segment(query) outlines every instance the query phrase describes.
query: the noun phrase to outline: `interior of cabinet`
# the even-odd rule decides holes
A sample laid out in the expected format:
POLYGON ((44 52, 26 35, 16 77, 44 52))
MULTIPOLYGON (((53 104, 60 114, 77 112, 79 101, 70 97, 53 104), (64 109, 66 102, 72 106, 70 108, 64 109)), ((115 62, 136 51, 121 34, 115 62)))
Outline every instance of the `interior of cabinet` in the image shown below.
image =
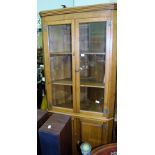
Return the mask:
POLYGON ((79 55, 80 61, 80 110, 98 112, 103 112, 104 101, 104 97, 105 77, 105 71, 106 51, 106 21, 102 22, 97 22, 81 23, 79 22, 79 50, 80 57, 79 55))
POLYGON ((48 26, 48 31, 49 33, 48 32, 49 40, 49 51, 52 53, 71 53, 71 25, 69 24, 66 24, 62 25, 56 25, 48 26))
POLYGON ((85 54, 81 54, 80 57, 80 86, 89 86, 100 88, 104 88, 104 83, 105 67, 105 55, 100 55, 92 54, 94 55, 88 54, 90 55, 85 54))
POLYGON ((80 108, 81 110, 90 111, 99 112, 103 112, 104 96, 104 89, 100 88, 83 87, 82 87, 81 86, 80 93, 80 108))
POLYGON ((52 92, 51 94, 52 98, 52 102, 53 106, 55 106, 63 108, 67 108, 72 109, 73 107, 73 97, 72 78, 72 64, 71 37, 71 25, 69 24, 61 24, 59 25, 52 25, 48 26, 48 40, 49 40, 48 44, 50 60, 51 81, 51 88, 52 92))
POLYGON ((68 84, 70 85, 72 80, 72 64, 71 39, 71 25, 69 24, 65 24, 63 25, 56 25, 48 26, 48 34, 49 42, 48 44, 50 56, 51 78, 53 84, 63 84, 63 81, 65 85, 68 84))
POLYGON ((96 84, 96 87, 104 87, 104 83, 105 65, 106 45, 106 22, 94 22, 90 23, 80 23, 79 26, 79 35, 80 55, 80 82, 82 86, 84 82, 88 82, 93 88, 96 84))
POLYGON ((80 53, 105 53, 106 51, 106 22, 93 22, 89 23, 80 23, 79 28, 80 38, 79 42, 80 40, 80 53))
POLYGON ((53 106, 61 107, 66 108, 73 108, 73 103, 72 105, 73 101, 72 88, 72 86, 60 85, 52 85, 52 100, 53 106))
POLYGON ((64 82, 64 85, 68 85, 66 84, 70 85, 72 80, 72 57, 69 55, 61 55, 59 56, 54 56, 50 57, 51 73, 51 79, 53 84, 63 84, 64 82))
MULTIPOLYGON (((80 58, 79 56, 80 62, 80 110, 89 111, 99 112, 103 112, 104 98, 105 71, 106 51, 106 22, 94 22, 90 23, 79 23, 79 32, 80 36, 79 40, 80 48, 80 58)), ((51 79, 52 101, 53 106, 68 108, 73 108, 73 103, 72 105, 73 100, 72 83, 73 83, 72 76, 72 67, 71 34, 71 24, 62 24, 60 25, 54 25, 48 26, 48 35, 49 41, 48 45, 49 49, 50 61, 51 79)))
POLYGON ((52 91, 52 100, 53 106, 55 106, 67 108, 73 108, 73 104, 72 85, 72 60, 70 55, 60 55, 58 56, 53 56, 50 58, 51 66, 51 79, 52 83, 51 87, 52 91))

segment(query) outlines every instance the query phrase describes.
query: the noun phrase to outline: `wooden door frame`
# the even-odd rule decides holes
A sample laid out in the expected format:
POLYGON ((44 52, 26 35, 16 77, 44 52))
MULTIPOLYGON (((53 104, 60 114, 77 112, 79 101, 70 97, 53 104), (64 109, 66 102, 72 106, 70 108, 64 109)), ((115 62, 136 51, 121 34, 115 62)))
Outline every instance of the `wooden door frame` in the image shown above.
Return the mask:
POLYGON ((108 95, 109 91, 109 87, 111 86, 111 73, 110 69, 112 64, 112 60, 111 56, 112 50, 112 24, 111 26, 112 21, 111 17, 108 15, 109 16, 105 16, 97 18, 88 18, 82 19, 84 18, 75 19, 75 28, 76 28, 75 32, 75 36, 76 42, 75 49, 76 69, 75 67, 76 75, 76 94, 77 112, 80 113, 86 113, 90 115, 90 114, 96 116, 108 116, 109 113, 105 113, 92 112, 86 111, 86 112, 82 110, 80 112, 80 74, 79 70, 80 66, 80 60, 79 53, 80 55, 79 46, 79 24, 82 23, 87 23, 96 22, 107 21, 106 40, 106 62, 105 71, 106 69, 105 78, 105 84, 104 99, 105 97, 104 104, 104 109, 108 109, 108 112, 109 112, 109 104, 110 104, 108 95))
POLYGON ((46 81, 45 82, 46 86, 46 90, 48 105, 48 109, 49 111, 53 110, 63 112, 76 112, 75 94, 75 61, 74 54, 75 56, 74 47, 74 21, 73 19, 68 20, 52 21, 47 21, 42 18, 43 37, 44 38, 43 41, 44 56, 45 72, 46 81), (71 26, 71 34, 72 52, 72 81, 73 105, 73 109, 63 108, 57 107, 53 107, 52 102, 52 92, 51 77, 52 77, 51 73, 50 60, 50 56, 48 46, 48 26, 57 25, 61 25, 63 24, 70 24, 71 26))

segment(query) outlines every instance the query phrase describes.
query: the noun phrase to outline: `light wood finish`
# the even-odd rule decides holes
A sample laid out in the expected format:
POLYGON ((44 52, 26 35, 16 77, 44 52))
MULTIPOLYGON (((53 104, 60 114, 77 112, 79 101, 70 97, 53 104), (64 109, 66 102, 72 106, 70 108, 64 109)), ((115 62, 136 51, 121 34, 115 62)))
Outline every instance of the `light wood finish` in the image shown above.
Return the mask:
POLYGON ((65 108, 66 109, 62 111, 61 109, 63 108, 55 107, 51 110, 48 111, 52 113, 57 113, 64 114, 75 117, 76 118, 83 118, 92 120, 100 122, 104 123, 103 122, 109 121, 115 119, 112 117, 113 118, 108 118, 101 115, 102 114, 91 115, 93 114, 89 115, 85 113, 74 113, 72 110, 65 108))
POLYGON ((76 97, 76 87, 75 89, 76 85, 76 81, 75 68, 76 63, 75 56, 75 43, 76 45, 75 38, 75 24, 74 20, 72 20, 71 31, 72 36, 71 34, 72 38, 72 78, 73 84, 72 82, 73 90, 73 112, 77 112, 77 108, 76 97))
MULTIPOLYGON (((111 83, 110 79, 111 73, 110 69, 111 63, 111 51, 112 53, 111 44, 112 40, 111 39, 112 34, 111 33, 111 21, 108 21, 107 24, 106 39, 106 57, 105 72, 105 84, 104 99, 104 105, 103 109, 108 109, 108 115, 109 113, 109 109, 108 107, 109 103, 108 98, 109 100, 108 95, 110 93, 109 88, 110 90, 110 81, 111 83)), ((106 113, 105 116, 107 116, 106 113)))
POLYGON ((76 19, 76 24, 86 23, 99 22, 107 21, 108 20, 107 16, 102 16, 104 17, 99 17, 101 18, 97 17, 93 18, 81 19, 76 19))
POLYGON ((95 118, 102 117, 102 119, 104 115, 102 114, 104 113, 98 112, 94 112, 90 111, 80 110, 80 114, 89 115, 95 118))
POLYGON ((113 22, 111 23, 113 23, 112 26, 112 49, 111 68, 110 67, 111 74, 111 83, 109 97, 109 106, 108 104, 109 110, 109 117, 112 117, 114 114, 114 104, 110 104, 113 103, 115 103, 116 89, 116 72, 117 66, 116 68, 117 64, 117 12, 115 9, 112 13, 113 22))
POLYGON ((112 18, 111 14, 111 10, 102 10, 104 11, 99 11, 85 12, 70 14, 57 15, 53 16, 47 16, 43 17, 44 19, 44 23, 46 24, 50 21, 60 21, 64 20, 81 19, 96 18, 100 18, 101 17, 107 20, 111 20, 112 18))
POLYGON ((91 144, 92 148, 94 148, 103 144, 107 144, 111 139, 111 134, 109 134, 111 130, 109 130, 109 123, 111 126, 111 122, 113 121, 108 121, 103 123, 92 120, 86 119, 80 119, 80 124, 81 136, 81 140, 85 142, 87 142, 91 144))
MULTIPOLYGON (((116 86, 116 61, 117 39, 116 35, 117 27, 116 29, 117 21, 117 4, 100 4, 98 5, 73 8, 59 9, 61 10, 44 11, 40 13, 42 18, 43 36, 43 47, 45 62, 46 89, 48 101, 49 112, 56 113, 64 114, 72 116, 72 139, 73 143, 72 147, 73 155, 78 155, 77 145, 78 147, 82 141, 89 142, 92 146, 94 148, 103 144, 112 143, 112 133, 114 110, 114 105, 116 86), (80 53, 79 40, 79 24, 84 23, 99 22, 103 21, 107 21, 106 36, 106 53, 94 52, 88 51, 88 53, 80 53), (47 26, 52 25, 62 25, 64 24, 71 24, 71 53, 66 51, 64 52, 60 50, 56 52, 48 51, 48 30, 47 26), (91 57, 96 60, 96 57, 100 55, 105 58, 105 79, 103 83, 101 82, 88 80, 88 78, 85 80, 80 79, 80 54, 84 54, 91 57), (102 112, 96 112, 90 111, 80 110, 80 90, 85 88, 93 89, 97 92, 93 93, 92 89, 90 92, 89 97, 95 95, 93 94, 98 93, 98 89, 103 89, 104 99, 103 109, 106 111, 102 112), (64 85, 64 91, 68 91, 65 87, 72 87, 72 91, 73 101, 72 100, 73 107, 72 109, 53 106, 51 101, 53 100, 52 95, 53 87, 58 87, 64 85), (50 61, 50 57, 62 57, 62 56, 71 58, 72 67, 70 72, 67 64, 60 64, 68 67, 64 69, 65 75, 73 75, 69 79, 64 76, 64 79, 52 79, 53 75, 51 74, 50 61)), ((97 69, 100 71, 99 64, 96 64, 97 69)), ((96 80, 100 79, 99 75, 96 80)), ((92 74, 96 76, 96 73, 92 74)), ((65 99, 62 101, 65 102, 65 99)))
POLYGON ((70 14, 77 13, 94 11, 107 10, 113 10, 117 9, 117 5, 115 3, 113 4, 101 4, 89 6, 79 7, 68 8, 53 10, 43 11, 40 13, 41 17, 48 16, 58 15, 65 14, 70 14))
POLYGON ((82 87, 87 87, 100 88, 104 88, 104 85, 101 83, 97 83, 93 82, 95 83, 91 82, 81 82, 80 85, 82 87))
MULTIPOLYGON (((79 46, 79 24, 84 23, 98 22, 107 21, 107 28, 106 42, 106 66, 105 71, 106 69, 105 80, 105 86, 100 84, 100 85, 95 84, 94 87, 103 88, 105 88, 104 96, 105 98, 104 102, 104 106, 103 109, 108 109, 108 113, 109 112, 108 105, 109 103, 108 98, 109 100, 108 96, 110 92, 109 93, 110 86, 109 86, 111 81, 110 80, 111 73, 110 69, 111 63, 111 55, 110 55, 112 51, 111 48, 111 42, 112 44, 111 35, 112 37, 111 28, 111 21, 108 21, 107 20, 106 15, 104 19, 104 17, 100 18, 95 18, 81 19, 77 19, 76 22, 76 28, 77 26, 76 33, 76 39, 77 45, 76 43, 77 59, 77 69, 75 70, 79 70, 80 65, 79 62, 80 60, 79 55, 80 51, 79 46)), ((76 85, 77 91, 77 98, 80 99, 80 92, 79 85, 83 86, 85 86, 80 83, 80 72, 77 72, 77 76, 76 76, 78 80, 77 81, 76 85)), ((80 111, 80 105, 78 104, 78 111, 80 111)), ((108 116, 108 114, 105 114, 103 113, 104 116, 108 116)), ((77 103, 81 103, 80 102, 80 100, 78 100, 77 103)), ((88 86, 91 84, 87 85, 86 83, 86 86, 88 86)), ((93 83, 92 86, 93 88, 93 83)), ((114 102, 113 103, 114 105, 114 102)))
POLYGON ((117 48, 117 26, 117 20, 116 15, 117 17, 117 13, 118 12, 114 11, 112 13, 113 18, 112 22, 110 22, 108 23, 107 36, 107 41, 108 39, 107 46, 107 52, 108 54, 106 56, 106 70, 105 87, 105 106, 104 108, 109 109, 108 112, 108 117, 113 117, 114 113, 114 106, 115 98, 116 76, 116 62, 117 54, 116 56, 117 48))
POLYGON ((65 20, 61 21, 63 20, 57 21, 47 21, 46 24, 49 25, 61 25, 68 24, 72 24, 72 20, 71 19, 67 19, 65 20))
POLYGON ((72 86, 72 82, 71 79, 64 79, 62 80, 56 80, 52 82, 52 84, 57 85, 67 85, 72 86))
POLYGON ((93 148, 101 144, 103 140, 102 139, 103 136, 101 135, 103 134, 102 131, 102 124, 97 124, 96 122, 92 122, 87 120, 80 119, 81 123, 80 121, 81 125, 80 123, 81 127, 81 137, 84 142, 87 142, 91 144, 92 148, 93 148))
MULTIPOLYGON (((46 34, 46 36, 42 38, 47 38, 43 41, 47 42, 43 45, 45 45, 45 51, 44 49, 45 55, 45 59, 46 57, 48 58, 48 62, 47 63, 45 61, 45 64, 47 64, 47 66, 48 70, 45 70, 45 75, 48 75, 45 77, 48 77, 47 83, 48 87, 47 93, 48 95, 47 97, 49 102, 47 103, 50 103, 49 109, 53 109, 51 101, 54 101, 55 99, 55 97, 51 95, 53 94, 54 96, 54 92, 52 93, 52 88, 53 90, 54 91, 53 86, 52 84, 57 85, 62 85, 60 84, 65 85, 72 86, 72 82, 69 82, 69 80, 65 81, 66 80, 62 81, 64 80, 58 81, 59 80, 55 81, 51 81, 53 74, 52 76, 51 68, 52 66, 50 64, 50 59, 49 61, 50 56, 54 56, 54 55, 56 56, 71 55, 72 57, 72 53, 58 52, 59 53, 53 52, 52 54, 52 51, 49 51, 48 46, 48 36, 47 32, 48 28, 46 27, 45 36, 46 34)), ((46 26, 58 25, 66 24, 70 24, 72 27, 72 24, 73 20, 65 20, 63 21, 50 21, 45 24, 47 24, 46 26)), ((72 92, 73 94, 74 92, 73 97, 75 96, 75 92, 76 91, 72 92)), ((68 74, 68 70, 66 70, 65 73, 68 74)), ((73 105, 75 105, 74 103, 74 99, 73 101, 73 105)), ((71 33, 72 36, 71 37, 74 35, 71 33)), ((71 80, 75 80, 74 78, 71 80)), ((45 26, 44 24, 43 27, 45 27, 45 26)), ((62 101, 65 102, 65 101, 66 100, 62 101)), ((64 89, 65 91, 65 88, 64 89)))
POLYGON ((72 117, 73 119, 73 124, 72 133, 73 131, 72 135, 73 139, 72 138, 73 146, 73 150, 72 148, 73 155, 79 155, 80 149, 79 144, 80 146, 81 139, 80 124, 80 120, 78 118, 74 117, 72 117))
POLYGON ((77 25, 77 21, 75 20, 74 24, 75 22, 75 47, 74 45, 75 49, 75 60, 76 68, 75 66, 76 81, 76 87, 75 85, 76 91, 76 103, 77 103, 76 107, 78 108, 76 110, 79 114, 80 110, 80 71, 79 73, 80 69, 80 64, 79 53, 80 55, 79 50, 79 25, 77 25))
POLYGON ((45 83, 46 87, 46 91, 48 104, 48 109, 51 109, 52 107, 52 91, 50 83, 51 79, 50 70, 50 63, 49 59, 48 46, 48 36, 47 25, 43 25, 44 21, 44 19, 42 19, 42 26, 43 32, 42 30, 43 38, 43 44, 44 58, 45 74, 46 79, 45 83))
POLYGON ((72 55, 72 53, 59 52, 50 52, 50 56, 57 55, 72 55))
POLYGON ((55 112, 53 111, 58 112, 59 112, 62 114, 68 113, 72 113, 74 111, 72 109, 59 107, 55 106, 54 107, 53 105, 52 110, 51 112, 55 112), (65 113, 62 113, 60 112, 63 111, 65 113))
POLYGON ((83 54, 88 55, 86 54, 91 55, 105 55, 107 53, 96 53, 90 52, 92 53, 80 53, 83 54))

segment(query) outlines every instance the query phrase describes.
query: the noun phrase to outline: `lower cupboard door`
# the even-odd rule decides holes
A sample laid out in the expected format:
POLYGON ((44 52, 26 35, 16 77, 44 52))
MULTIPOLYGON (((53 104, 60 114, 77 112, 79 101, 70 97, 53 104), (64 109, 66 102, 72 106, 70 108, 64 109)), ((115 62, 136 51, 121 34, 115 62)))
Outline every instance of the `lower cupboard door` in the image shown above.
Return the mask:
POLYGON ((92 148, 94 148, 101 145, 106 144, 111 142, 112 138, 112 121, 102 122, 98 122, 94 120, 93 121, 91 120, 80 119, 80 123, 81 137, 81 141, 83 142, 87 142, 91 144, 92 148))

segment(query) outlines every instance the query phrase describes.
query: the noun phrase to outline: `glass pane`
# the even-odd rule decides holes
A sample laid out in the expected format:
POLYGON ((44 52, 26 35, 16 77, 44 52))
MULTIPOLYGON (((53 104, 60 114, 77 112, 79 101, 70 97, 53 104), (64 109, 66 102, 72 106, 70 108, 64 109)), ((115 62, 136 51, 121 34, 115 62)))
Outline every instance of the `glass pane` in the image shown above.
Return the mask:
POLYGON ((80 24, 80 53, 105 53, 106 51, 106 22, 95 22, 93 23, 88 23, 80 24))
POLYGON ((80 109, 83 110, 88 111, 101 112, 103 111, 104 97, 104 89, 100 88, 83 87, 82 87, 81 86, 80 93, 80 109))
POLYGON ((71 26, 70 24, 66 24, 64 25, 60 25, 50 26, 48 27, 49 43, 49 51, 55 53, 55 52, 64 53, 71 53, 71 26))
POLYGON ((81 88, 80 109, 83 110, 89 111, 102 112, 103 111, 104 97, 104 91, 105 71, 105 67, 106 47, 106 22, 96 22, 92 23, 84 23, 80 24, 79 40, 80 42, 80 84, 81 88))
POLYGON ((104 82, 105 66, 105 55, 90 55, 84 54, 80 56, 80 80, 81 84, 83 84, 87 83, 91 85, 91 84, 95 86, 96 84, 96 86, 100 86, 104 87, 104 82))
POLYGON ((59 25, 49 26, 48 29, 48 36, 49 41, 48 43, 50 55, 50 64, 51 74, 52 94, 52 105, 59 107, 69 108, 73 108, 72 88, 72 66, 71 37, 71 25, 69 24, 65 24, 63 25, 59 25))
POLYGON ((72 86, 58 85, 52 85, 52 103, 54 106, 68 108, 73 108, 73 104, 71 103, 73 103, 72 90, 72 86))
POLYGON ((70 81, 71 84, 72 76, 72 59, 70 55, 61 55, 59 56, 51 56, 50 61, 51 59, 50 63, 51 61, 51 74, 52 82, 61 81, 59 82, 64 81, 70 81))

